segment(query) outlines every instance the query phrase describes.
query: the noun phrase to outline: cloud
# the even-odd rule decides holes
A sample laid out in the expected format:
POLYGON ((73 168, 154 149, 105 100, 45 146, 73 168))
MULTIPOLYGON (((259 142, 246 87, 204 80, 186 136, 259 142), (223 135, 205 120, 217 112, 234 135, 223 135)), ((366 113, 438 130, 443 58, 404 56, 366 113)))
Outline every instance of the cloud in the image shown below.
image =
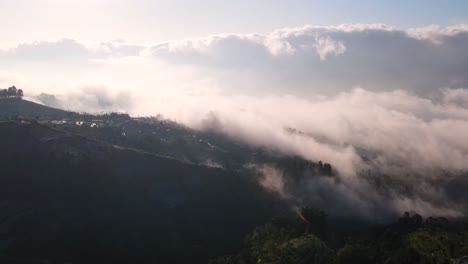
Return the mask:
POLYGON ((285 189, 285 185, 282 172, 274 167, 270 165, 264 165, 260 166, 256 165, 248 165, 251 169, 255 169, 261 176, 259 183, 262 187, 270 191, 274 192, 278 194, 284 198, 288 198, 285 189))
POLYGON ((429 40, 436 44, 443 44, 447 39, 455 37, 460 35, 464 35, 468 30, 468 25, 464 24, 450 26, 446 27, 442 27, 438 25, 432 25, 427 27, 410 29, 408 30, 408 34, 412 37, 421 40, 429 40))
POLYGON ((321 61, 325 61, 329 55, 332 55, 337 56, 342 54, 346 51, 346 47, 343 44, 343 43, 332 40, 329 36, 325 38, 316 38, 316 43, 313 45, 316 49, 321 61))
POLYGON ((83 87, 82 89, 59 95, 55 95, 43 93, 33 97, 36 100, 48 106, 80 112, 94 113, 111 112, 126 112, 126 110, 131 109, 134 100, 128 92, 120 92, 110 91, 105 87, 101 87, 83 87))
MULTIPOLYGON (((413 209, 424 215, 463 216, 468 204, 467 198, 450 199, 454 181, 464 186, 468 169, 468 146, 465 135, 468 130, 468 108, 460 105, 457 98, 464 98, 468 93, 467 89, 441 90, 437 98, 429 99, 401 90, 377 92, 357 88, 334 96, 320 97, 312 100, 289 95, 273 95, 262 97, 225 95, 212 93, 197 95, 180 95, 162 100, 150 99, 165 116, 201 130, 215 130, 235 139, 285 155, 296 155, 308 160, 330 162, 338 174, 335 178, 317 175, 307 176, 300 190, 288 190, 283 181, 283 175, 270 165, 257 165, 264 176, 260 182, 265 187, 287 197, 297 197, 305 202, 319 206, 328 203, 327 210, 335 214, 344 214, 382 220, 398 215, 405 210, 413 209)), ((146 109, 144 104, 139 106, 146 109)))
MULTIPOLYGON (((53 94, 65 108, 80 111, 99 111, 124 110, 136 115, 154 115, 158 113, 196 129, 214 129, 232 138, 287 155, 295 155, 311 161, 321 160, 332 164, 338 175, 334 178, 318 177, 309 179, 294 195, 315 204, 334 203, 332 210, 369 217, 376 211, 383 217, 408 209, 420 209, 425 214, 464 215, 468 201, 457 193, 465 183, 468 166, 468 143, 466 139, 468 128, 468 52, 468 30, 466 25, 447 27, 436 26, 405 30, 376 24, 369 25, 309 26, 279 29, 267 34, 218 34, 200 38, 145 45, 131 45, 120 41, 88 43, 67 39, 51 42, 40 42, 10 46, 0 50, 0 65, 10 67, 7 73, 0 73, 0 85, 16 84, 30 94, 44 92, 53 94), (57 69, 47 67, 51 60, 57 69)), ((264 177, 263 185, 278 190, 285 189, 277 170, 260 166, 269 177, 264 177)))
POLYGON ((468 94, 465 89, 443 89, 443 100, 445 103, 449 103, 457 105, 460 107, 468 108, 468 94))
POLYGON ((86 63, 95 60, 116 57, 139 56, 140 51, 142 51, 144 47, 137 45, 127 44, 122 41, 95 43, 90 43, 80 42, 76 40, 67 38, 48 41, 34 41, 36 42, 10 44, 0 49, 0 63, 3 61, 12 62, 17 64, 26 63, 59 63, 63 66, 70 67, 76 66, 80 63, 86 63))
POLYGON ((397 89, 411 90, 421 95, 431 93, 443 87, 459 88, 468 86, 468 80, 465 73, 468 69, 468 56, 465 50, 468 43, 468 30, 466 26, 421 28, 404 30, 378 24, 372 25, 309 26, 281 29, 266 35, 256 34, 220 34, 203 38, 165 43, 148 48, 146 54, 152 54, 155 58, 179 65, 197 65, 208 69, 206 75, 221 71, 225 82, 238 83, 238 75, 245 74, 249 76, 242 76, 243 81, 247 77, 268 84, 261 87, 254 80, 251 84, 239 83, 243 92, 252 91, 263 93, 282 93, 287 86, 295 94, 306 95, 312 93, 334 94, 354 86, 363 86, 370 90, 379 91, 387 91, 397 89), (245 72, 252 72, 252 77, 245 72))
MULTIPOLYGON (((219 83, 223 83, 222 89, 230 93, 262 95, 288 93, 306 97, 312 94, 333 95, 360 86, 373 91, 391 91, 397 89, 411 91, 419 95, 428 96, 438 92, 441 87, 460 88, 468 87, 468 56, 465 51, 468 44, 468 27, 464 25, 446 27, 434 26, 404 30, 380 24, 353 24, 333 26, 309 26, 279 29, 267 34, 245 34, 225 33, 190 39, 171 41, 152 45, 144 44, 129 44, 122 41, 102 42, 85 42, 71 39, 0 45, 0 65, 10 71, 30 72, 40 71, 43 76, 52 65, 54 71, 80 72, 102 67, 110 61, 125 60, 130 57, 152 60, 159 64, 163 63, 175 72, 190 67, 199 74, 199 79, 214 79, 219 83)), ((147 65, 136 65, 142 72, 147 65)), ((159 68, 154 68, 155 74, 159 68)))

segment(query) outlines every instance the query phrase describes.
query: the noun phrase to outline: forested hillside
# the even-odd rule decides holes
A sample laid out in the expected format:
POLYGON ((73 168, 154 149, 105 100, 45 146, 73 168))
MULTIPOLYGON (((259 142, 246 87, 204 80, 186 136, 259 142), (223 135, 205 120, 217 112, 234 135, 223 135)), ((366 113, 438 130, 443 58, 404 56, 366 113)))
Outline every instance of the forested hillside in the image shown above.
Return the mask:
MULTIPOLYGON (((229 138, 215 131, 197 131, 161 117, 133 118, 126 114, 116 113, 95 115, 75 113, 48 107, 17 98, 2 98, 0 105, 0 261, 10 263, 266 263, 466 263, 468 254, 468 225, 466 219, 439 216, 423 218, 417 212, 407 213, 400 218, 382 215, 386 208, 376 208, 374 217, 362 218, 356 211, 360 209, 338 205, 330 190, 309 191, 314 180, 340 182, 331 163, 308 161, 296 156, 250 145, 229 138)), ((375 188, 410 193, 404 184, 384 174, 364 172, 360 176, 375 188)), ((454 201, 464 201, 465 177, 457 177, 452 181, 439 183, 441 187, 451 189, 454 201)))
POLYGON ((206 263, 209 257, 235 251, 239 246, 245 234, 285 208, 281 200, 256 185, 254 176, 219 169, 196 166, 135 151, 118 149, 110 145, 57 131, 41 125, 12 122, 1 122, 0 127, 0 166, 1 170, 0 185, 0 256, 7 260, 57 261, 79 263, 119 263, 155 261, 159 263, 206 263))

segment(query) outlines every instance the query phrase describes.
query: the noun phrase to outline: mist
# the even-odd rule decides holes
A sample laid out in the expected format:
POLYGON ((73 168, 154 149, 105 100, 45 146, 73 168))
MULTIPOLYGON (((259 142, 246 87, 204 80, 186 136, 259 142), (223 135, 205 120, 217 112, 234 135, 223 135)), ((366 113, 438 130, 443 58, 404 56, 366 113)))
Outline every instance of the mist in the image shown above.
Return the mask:
POLYGON ((416 210, 423 215, 445 215, 455 217, 465 216, 467 199, 452 199, 450 193, 454 191, 453 183, 457 182, 462 190, 467 183, 468 147, 465 134, 468 129, 468 110, 459 103, 466 94, 465 90, 441 90, 438 99, 434 101, 416 96, 404 91, 382 92, 370 92, 359 87, 349 92, 313 101, 290 96, 272 96, 263 98, 241 97, 203 96, 187 99, 184 108, 187 112, 182 114, 178 111, 172 117, 196 129, 220 131, 230 137, 257 146, 271 149, 286 155, 297 155, 307 160, 330 162, 338 173, 338 180, 327 177, 318 177, 304 182, 304 188, 294 194, 288 194, 283 188, 281 173, 269 167, 263 167, 259 170, 266 176, 261 180, 261 184, 283 196, 298 195, 306 201, 319 205, 330 204, 334 213, 360 215, 369 218, 386 218, 397 215, 403 211, 416 210))
POLYGON ((97 112, 127 112, 134 116, 161 115, 197 130, 213 130, 256 147, 263 147, 284 155, 295 155, 313 162, 321 160, 332 164, 338 178, 319 176, 304 182, 302 189, 291 193, 284 189, 282 172, 268 165, 258 164, 259 171, 265 175, 260 184, 284 197, 292 197, 305 203, 328 205, 334 214, 350 214, 369 218, 384 219, 407 210, 415 210, 424 215, 466 216, 468 200, 452 195, 467 185, 468 155, 468 59, 466 49, 468 45, 468 27, 464 25, 445 27, 435 26, 413 29, 399 29, 384 25, 342 25, 338 26, 308 26, 276 30, 267 35, 226 33, 198 38, 151 44, 127 43, 123 41, 94 43, 65 39, 18 44, 0 49, 0 64, 9 70, 0 72, 0 85, 14 84, 24 89, 29 97, 46 105, 78 111, 97 112), (51 49, 61 51, 51 59, 46 55, 51 49))

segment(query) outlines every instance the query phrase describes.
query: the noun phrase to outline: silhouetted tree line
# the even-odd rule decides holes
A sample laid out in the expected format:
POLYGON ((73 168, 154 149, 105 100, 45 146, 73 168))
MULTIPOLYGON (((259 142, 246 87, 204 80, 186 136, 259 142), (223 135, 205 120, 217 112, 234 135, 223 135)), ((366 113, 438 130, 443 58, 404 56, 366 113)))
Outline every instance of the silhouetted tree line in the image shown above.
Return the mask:
POLYGON ((322 163, 321 159, 318 163, 318 167, 320 172, 326 175, 332 175, 332 169, 333 169, 331 165, 332 164, 326 163, 322 163))
POLYGON ((0 89, 0 98, 14 97, 18 98, 22 98, 24 95, 23 91, 22 89, 18 89, 14 86, 12 86, 6 89, 0 89))
POLYGON ((468 226, 465 219, 449 219, 442 217, 430 217, 425 219, 419 214, 407 212, 397 221, 388 225, 371 224, 344 218, 329 218, 324 212, 312 208, 304 207, 299 211, 311 226, 310 233, 303 234, 304 222, 295 214, 279 216, 273 219, 265 225, 257 228, 245 239, 244 245, 238 254, 215 258, 209 264, 218 264, 261 263, 278 264, 314 263, 325 264, 463 264, 468 263, 468 226))

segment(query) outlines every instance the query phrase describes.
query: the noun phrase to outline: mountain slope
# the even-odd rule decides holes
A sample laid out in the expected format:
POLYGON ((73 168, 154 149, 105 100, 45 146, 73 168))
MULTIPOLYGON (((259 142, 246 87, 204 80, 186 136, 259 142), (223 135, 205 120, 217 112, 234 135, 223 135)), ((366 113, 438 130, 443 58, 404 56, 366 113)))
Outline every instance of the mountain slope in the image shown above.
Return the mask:
POLYGON ((26 100, 19 98, 0 98, 0 115, 4 117, 14 117, 21 116, 25 118, 32 119, 40 118, 44 117, 51 118, 64 118, 78 115, 75 113, 66 111, 46 106, 39 104, 26 100))
POLYGON ((257 164, 261 165, 266 164, 275 166, 282 170, 288 170, 299 163, 307 167, 312 168, 320 174, 331 174, 331 167, 328 169, 320 168, 318 163, 306 161, 300 157, 274 151, 265 147, 254 147, 243 142, 230 138, 225 135, 212 130, 202 131, 195 130, 178 123, 158 117, 133 118, 126 114, 113 113, 109 114, 94 115, 64 111, 48 107, 24 100, 12 99, 0 100, 0 118, 20 117, 36 121, 62 131, 65 131, 128 148, 141 150, 147 152, 184 161, 190 163, 236 170, 243 169, 246 165, 257 164))
POLYGON ((115 148, 111 145, 58 131, 42 125, 11 122, 1 122, 0 127, 0 166, 1 170, 0 185, 0 254, 4 259, 67 261, 78 263, 110 262, 133 263, 153 261, 157 263, 205 263, 210 257, 235 251, 240 245, 245 234, 283 209, 285 205, 273 195, 264 191, 258 186, 254 175, 241 174, 224 170, 191 165, 135 151, 115 148))

